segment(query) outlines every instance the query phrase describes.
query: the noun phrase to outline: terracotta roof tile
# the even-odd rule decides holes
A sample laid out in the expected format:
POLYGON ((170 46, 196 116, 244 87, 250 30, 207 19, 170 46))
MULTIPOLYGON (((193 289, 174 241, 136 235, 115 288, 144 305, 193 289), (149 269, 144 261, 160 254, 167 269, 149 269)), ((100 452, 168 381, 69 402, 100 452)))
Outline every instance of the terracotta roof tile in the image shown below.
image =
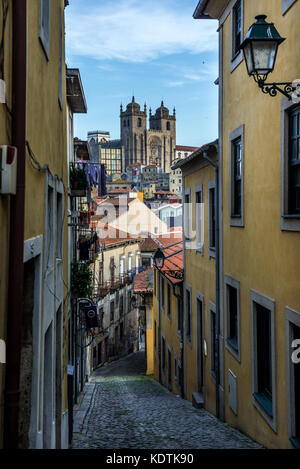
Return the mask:
POLYGON ((153 291, 153 269, 148 269, 138 274, 134 277, 134 292, 139 293, 143 293, 141 292, 148 293, 152 293, 153 291))

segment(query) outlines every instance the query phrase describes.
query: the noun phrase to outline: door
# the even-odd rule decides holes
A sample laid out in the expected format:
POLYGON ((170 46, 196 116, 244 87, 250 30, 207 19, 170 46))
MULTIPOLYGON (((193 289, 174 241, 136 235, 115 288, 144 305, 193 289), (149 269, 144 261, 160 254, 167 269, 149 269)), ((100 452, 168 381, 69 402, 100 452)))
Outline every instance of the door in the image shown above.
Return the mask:
POLYGON ((198 379, 198 392, 203 394, 204 378, 204 359, 203 342, 204 338, 203 333, 203 301, 197 297, 197 343, 198 341, 197 352, 198 356, 197 357, 198 379))

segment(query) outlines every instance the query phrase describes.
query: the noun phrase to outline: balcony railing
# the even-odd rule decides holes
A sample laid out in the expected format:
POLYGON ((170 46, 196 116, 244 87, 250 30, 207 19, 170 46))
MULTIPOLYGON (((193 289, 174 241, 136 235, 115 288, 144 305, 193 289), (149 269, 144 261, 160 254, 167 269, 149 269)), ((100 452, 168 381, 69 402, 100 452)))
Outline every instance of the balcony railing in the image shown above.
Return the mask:
POLYGON ((144 270, 144 266, 140 266, 140 267, 132 269, 123 274, 118 276, 114 276, 113 278, 108 281, 95 285, 94 292, 94 296, 97 297, 102 298, 108 294, 108 293, 112 293, 132 283, 136 274, 144 270))

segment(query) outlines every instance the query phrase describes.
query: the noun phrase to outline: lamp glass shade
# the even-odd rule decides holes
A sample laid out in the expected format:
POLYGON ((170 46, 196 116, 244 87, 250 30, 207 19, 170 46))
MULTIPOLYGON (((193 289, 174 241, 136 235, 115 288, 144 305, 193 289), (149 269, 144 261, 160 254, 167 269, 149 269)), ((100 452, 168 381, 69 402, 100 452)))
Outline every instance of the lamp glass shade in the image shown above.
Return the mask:
POLYGON ((261 75, 266 76, 274 70, 278 48, 279 46, 284 40, 279 34, 273 23, 268 23, 265 21, 266 17, 265 15, 258 15, 256 18, 257 21, 251 26, 241 46, 244 53, 245 61, 247 66, 248 74, 257 76, 261 75))
POLYGON ((159 248, 154 255, 153 259, 154 261, 155 266, 159 269, 163 268, 165 257, 161 249, 159 248))
POLYGON ((274 70, 276 55, 278 47, 278 43, 274 41, 253 41, 252 46, 253 51, 254 67, 256 74, 261 75, 266 75, 274 70))

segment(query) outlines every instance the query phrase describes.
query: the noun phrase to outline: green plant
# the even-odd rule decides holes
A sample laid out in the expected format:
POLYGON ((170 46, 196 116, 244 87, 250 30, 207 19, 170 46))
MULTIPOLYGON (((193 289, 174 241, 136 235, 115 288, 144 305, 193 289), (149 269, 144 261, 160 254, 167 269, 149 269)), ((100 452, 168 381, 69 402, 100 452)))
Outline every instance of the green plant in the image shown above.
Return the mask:
POLYGON ((75 188, 80 190, 88 188, 87 187, 87 181, 86 177, 85 172, 84 170, 80 168, 76 168, 75 166, 71 166, 70 171, 70 183, 72 188, 75 188))
POLYGON ((71 280, 71 287, 72 293, 79 297, 84 298, 90 298, 92 295, 93 286, 92 284, 93 278, 91 270, 89 268, 90 262, 83 264, 79 263, 75 261, 72 263, 71 280))

